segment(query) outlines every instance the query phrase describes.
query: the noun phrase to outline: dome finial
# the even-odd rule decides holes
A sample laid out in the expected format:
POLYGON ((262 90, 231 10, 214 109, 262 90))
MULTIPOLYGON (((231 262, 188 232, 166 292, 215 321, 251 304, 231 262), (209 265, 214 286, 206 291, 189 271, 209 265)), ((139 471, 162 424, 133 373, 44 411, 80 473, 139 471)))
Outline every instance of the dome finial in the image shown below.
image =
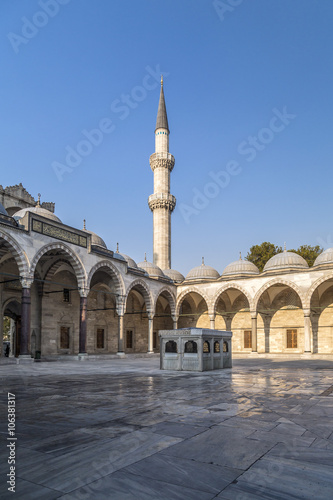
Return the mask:
POLYGON ((86 230, 86 219, 83 219, 83 230, 86 230))
POLYGON ((40 207, 41 206, 40 203, 41 194, 39 192, 38 195, 38 200, 36 206, 36 207, 40 207))
POLYGON ((202 257, 202 266, 206 265, 204 263, 204 257, 202 257))
POLYGON ((239 253, 240 257, 239 258, 240 262, 242 260, 242 256, 240 251, 239 253))
POLYGON ((147 262, 146 253, 145 251, 145 256, 144 261, 147 262))
POLYGON ((116 253, 119 253, 119 244, 117 241, 117 244, 116 253))
POLYGON ((284 242, 284 252, 286 252, 286 242, 284 242))

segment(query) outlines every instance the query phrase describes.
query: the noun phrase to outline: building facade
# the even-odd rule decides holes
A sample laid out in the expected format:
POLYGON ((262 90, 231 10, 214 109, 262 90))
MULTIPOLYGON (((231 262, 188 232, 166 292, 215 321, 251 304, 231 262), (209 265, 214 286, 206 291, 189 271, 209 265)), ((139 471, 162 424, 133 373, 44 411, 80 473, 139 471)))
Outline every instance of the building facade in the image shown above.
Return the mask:
MULTIPOLYGON (((324 251, 310 269, 303 257, 285 250, 268 261, 262 273, 250 262, 240 259, 228 265, 221 274, 203 262, 185 276, 171 268, 171 215, 177 201, 170 193, 170 177, 175 161, 169 150, 169 129, 162 81, 155 133, 155 153, 149 158, 154 177, 154 194, 149 197, 148 204, 153 213, 154 261, 137 263, 128 256, 107 248, 103 239, 83 226, 81 230, 66 225, 56 216, 54 203, 37 201, 20 185, 4 188, 0 185, 0 301, 3 316, 10 322, 10 355, 23 358, 40 357, 45 359, 66 356, 107 356, 114 354, 159 352, 158 330, 195 327, 229 330, 233 332, 233 352, 333 354, 333 247, 324 251)), ((5 323, 0 322, 2 331, 5 323)))

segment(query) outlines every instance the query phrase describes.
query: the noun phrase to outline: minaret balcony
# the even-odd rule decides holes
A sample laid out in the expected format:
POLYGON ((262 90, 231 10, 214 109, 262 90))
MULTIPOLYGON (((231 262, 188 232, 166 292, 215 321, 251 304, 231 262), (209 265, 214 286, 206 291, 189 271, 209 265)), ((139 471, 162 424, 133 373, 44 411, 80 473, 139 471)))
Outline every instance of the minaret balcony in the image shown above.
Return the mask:
POLYGON ((167 152, 156 152, 151 155, 149 160, 152 171, 154 171, 156 167, 157 168, 161 167, 164 168, 168 168, 171 172, 173 169, 175 163, 175 159, 173 155, 167 152))
POLYGON ((165 193, 156 193, 158 194, 153 194, 149 196, 148 200, 148 204, 151 211, 152 211, 157 208, 163 208, 169 210, 171 213, 174 209, 176 204, 176 199, 173 195, 165 193))

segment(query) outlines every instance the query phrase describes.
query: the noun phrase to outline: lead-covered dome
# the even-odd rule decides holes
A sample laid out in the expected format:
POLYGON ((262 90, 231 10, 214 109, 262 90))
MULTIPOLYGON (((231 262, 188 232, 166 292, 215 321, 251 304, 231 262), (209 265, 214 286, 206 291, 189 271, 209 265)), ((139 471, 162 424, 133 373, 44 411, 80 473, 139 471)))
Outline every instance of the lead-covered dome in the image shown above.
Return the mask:
POLYGON ((277 254, 270 258, 264 267, 264 271, 272 271, 286 269, 305 269, 309 267, 305 259, 299 255, 295 253, 284 250, 283 252, 277 254))
POLYGON ((55 222, 62 223, 62 221, 53 213, 46 209, 42 208, 42 207, 37 205, 36 207, 30 207, 22 209, 16 212, 13 216, 14 219, 18 221, 26 215, 26 213, 30 212, 30 213, 38 215, 51 220, 55 222))
POLYGON ((83 224, 84 224, 83 228, 83 231, 87 233, 91 236, 91 243, 92 245, 106 249, 107 249, 107 246, 102 238, 95 233, 86 229, 86 222, 84 219, 83 224))
POLYGON ((138 266, 134 260, 132 258, 125 254, 118 254, 120 255, 127 261, 128 267, 135 268, 139 267, 138 266))
POLYGON ((137 264, 137 267, 142 269, 151 277, 165 277, 165 276, 162 270, 156 265, 152 263, 147 261, 145 255, 145 259, 144 261, 137 264))
POLYGON ((165 269, 167 270, 163 270, 164 275, 171 279, 173 281, 177 283, 180 283, 184 281, 185 279, 185 278, 181 273, 176 270, 172 269, 165 269))
POLYGON ((194 267, 187 275, 185 280, 204 279, 216 279, 220 277, 219 273, 213 267, 205 265, 204 262, 204 258, 202 258, 202 262, 201 266, 194 267))
POLYGON ((331 248, 329 248, 322 252, 316 259, 313 265, 313 267, 314 267, 327 264, 333 264, 333 247, 331 248))
POLYGON ((255 264, 247 260, 243 260, 240 256, 240 259, 231 263, 228 265, 226 267, 222 273, 222 276, 239 275, 255 275, 259 274, 259 270, 255 264))

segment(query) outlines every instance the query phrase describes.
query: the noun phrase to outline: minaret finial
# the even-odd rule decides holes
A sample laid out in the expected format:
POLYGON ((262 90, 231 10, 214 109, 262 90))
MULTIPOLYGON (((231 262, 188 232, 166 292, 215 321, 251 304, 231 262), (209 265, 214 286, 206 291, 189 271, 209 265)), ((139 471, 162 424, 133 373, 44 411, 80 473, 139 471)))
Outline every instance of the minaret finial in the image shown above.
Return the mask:
POLYGON ((86 219, 83 219, 83 230, 86 230, 86 219))
POLYGON ((163 76, 161 73, 161 86, 163 86, 163 76))
POLYGON ((286 252, 286 242, 284 242, 284 252, 286 252))
POLYGON ((206 265, 204 263, 204 257, 202 257, 202 266, 206 265))
POLYGON ((41 206, 40 203, 41 194, 39 192, 38 195, 38 200, 36 206, 36 207, 40 207, 41 206))
POLYGON ((116 253, 119 253, 119 244, 117 241, 117 246, 116 253))

